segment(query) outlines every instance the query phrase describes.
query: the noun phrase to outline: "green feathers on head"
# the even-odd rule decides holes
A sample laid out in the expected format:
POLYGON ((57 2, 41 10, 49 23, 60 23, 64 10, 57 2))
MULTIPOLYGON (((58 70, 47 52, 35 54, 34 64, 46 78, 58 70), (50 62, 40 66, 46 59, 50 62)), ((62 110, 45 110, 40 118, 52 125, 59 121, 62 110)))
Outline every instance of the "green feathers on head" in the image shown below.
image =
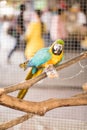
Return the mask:
POLYGON ((50 48, 51 50, 54 45, 55 44, 62 44, 60 45, 64 46, 64 41, 62 39, 58 39, 53 43, 52 44, 50 48))
POLYGON ((57 39, 59 40, 54 41, 59 44, 64 45, 64 41, 61 39, 57 39))
POLYGON ((58 43, 56 44, 60 44, 64 46, 64 41, 61 39, 57 39, 51 46, 50 48, 51 48, 55 45, 54 44, 58 43))

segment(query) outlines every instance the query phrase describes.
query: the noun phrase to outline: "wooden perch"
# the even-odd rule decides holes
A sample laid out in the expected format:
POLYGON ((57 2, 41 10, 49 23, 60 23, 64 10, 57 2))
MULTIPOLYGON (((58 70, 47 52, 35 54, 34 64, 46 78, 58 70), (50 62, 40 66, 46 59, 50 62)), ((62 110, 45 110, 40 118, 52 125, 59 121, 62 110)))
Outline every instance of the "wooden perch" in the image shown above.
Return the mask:
POLYGON ((11 121, 0 124, 0 130, 5 130, 14 126, 27 120, 28 120, 28 119, 33 117, 33 114, 29 113, 27 114, 26 114, 23 116, 16 118, 18 119, 11 120, 11 121))
POLYGON ((87 82, 82 85, 83 90, 87 92, 87 82))
POLYGON ((87 105, 87 92, 84 96, 84 94, 80 94, 79 96, 63 99, 49 99, 45 101, 37 102, 27 101, 20 99, 4 94, 0 97, 0 104, 2 105, 13 109, 18 110, 29 113, 36 114, 41 116, 43 115, 47 112, 51 110, 59 107, 74 106, 87 105))
MULTIPOLYGON (((33 103, 33 104, 31 107, 30 109, 33 109, 31 108, 35 109, 35 111, 34 113, 36 113, 40 115, 44 115, 47 111, 49 111, 58 107, 61 107, 68 106, 66 107, 70 106, 74 106, 87 105, 87 93, 80 93, 82 94, 74 95, 73 97, 66 99, 49 99, 49 100, 37 103, 33 102, 27 102, 28 103, 27 106, 25 106, 28 110, 28 106, 29 108, 31 104, 30 103, 33 103), (35 108, 34 107, 33 105, 35 104, 36 105, 34 106, 38 108, 35 108), (29 104, 29 107, 28 105, 29 104)), ((11 120, 11 121, 0 124, 0 130, 4 130, 12 127, 29 119, 30 118, 31 118, 36 114, 27 113, 29 114, 26 114, 23 116, 16 118, 18 119, 11 120)), ((10 104, 8 105, 11 105, 10 107, 12 106, 13 108, 14 110, 14 106, 15 104, 12 105, 13 101, 15 100, 14 104, 15 102, 16 104, 16 100, 15 99, 15 98, 8 96, 4 94, 3 96, 2 94, 2 97, 0 101, 0 103, 3 102, 4 98, 6 99, 4 103, 7 101, 8 103, 10 100, 10 104)), ((20 102, 20 103, 22 102, 24 106, 24 103, 26 104, 26 100, 25 102, 23 100, 23 102, 19 100, 18 102, 17 100, 17 103, 20 102)), ((6 107, 6 104, 5 105, 6 107)), ((20 104, 19 105, 20 107, 20 104)))
MULTIPOLYGON (((0 94, 13 92, 18 90, 22 89, 26 88, 25 89, 29 88, 36 83, 41 80, 47 77, 46 73, 45 72, 43 73, 42 74, 38 76, 33 79, 33 78, 29 80, 19 83, 19 84, 4 88, 0 89, 0 94)), ((65 62, 66 63, 63 63, 60 65, 56 67, 55 67, 57 71, 58 71, 67 67, 73 64, 74 64, 79 61, 83 59, 87 58, 87 52, 85 52, 76 57, 70 60, 65 62)))

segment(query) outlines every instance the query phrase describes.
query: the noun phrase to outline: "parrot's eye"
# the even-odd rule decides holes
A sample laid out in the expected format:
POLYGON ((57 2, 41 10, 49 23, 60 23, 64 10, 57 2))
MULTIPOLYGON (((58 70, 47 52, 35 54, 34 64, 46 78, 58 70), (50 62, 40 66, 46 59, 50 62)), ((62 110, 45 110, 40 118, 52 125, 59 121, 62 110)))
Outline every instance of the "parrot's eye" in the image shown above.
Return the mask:
POLYGON ((62 49, 63 49, 62 45, 58 44, 55 44, 52 49, 52 52, 56 55, 60 55, 62 53, 62 49))

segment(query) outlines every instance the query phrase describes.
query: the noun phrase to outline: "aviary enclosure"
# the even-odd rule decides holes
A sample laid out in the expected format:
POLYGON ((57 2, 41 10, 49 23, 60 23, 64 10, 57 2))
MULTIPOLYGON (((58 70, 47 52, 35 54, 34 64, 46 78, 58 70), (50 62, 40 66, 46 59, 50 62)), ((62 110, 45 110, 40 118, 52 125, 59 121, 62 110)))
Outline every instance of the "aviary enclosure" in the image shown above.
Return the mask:
MULTIPOLYGON (((83 0, 22 0, 24 1, 18 0, 0 0, 0 130, 34 130, 87 130, 87 1, 83 0), (19 64, 24 62, 26 59, 25 50, 26 52, 27 41, 25 40, 26 32, 31 30, 27 28, 31 22, 36 22, 37 20, 35 16, 35 10, 39 10, 42 12, 41 15, 40 20, 43 24, 45 29, 44 33, 41 35, 44 41, 45 47, 49 47, 57 39, 63 39, 65 43, 64 46, 64 57, 62 61, 58 66, 54 66, 58 73, 58 77, 54 78, 49 78, 45 72, 44 72, 38 76, 31 79, 27 81, 25 78, 29 70, 28 69, 25 71, 19 67, 19 64), (23 99, 18 99, 17 96, 19 89, 29 88, 29 91, 23 99), (25 5, 25 9, 21 20, 17 21, 20 13, 20 5, 25 5), (9 60, 9 55, 12 50, 14 50, 10 58, 9 60), (25 28, 23 32, 20 31, 20 27, 25 28), (18 42, 16 49, 14 49, 17 42, 18 42)), ((40 44, 37 40, 34 44, 40 44)), ((33 37, 35 33, 33 31, 32 35, 33 37)), ((38 27, 36 31, 38 34, 38 27)))

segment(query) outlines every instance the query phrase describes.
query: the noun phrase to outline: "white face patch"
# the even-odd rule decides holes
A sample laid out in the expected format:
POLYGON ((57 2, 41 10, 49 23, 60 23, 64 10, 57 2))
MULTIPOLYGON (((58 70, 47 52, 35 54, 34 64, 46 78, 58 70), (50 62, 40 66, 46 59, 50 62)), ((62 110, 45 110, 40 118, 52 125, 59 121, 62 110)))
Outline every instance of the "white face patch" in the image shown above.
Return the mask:
POLYGON ((55 44, 53 47, 53 53, 57 55, 58 54, 59 55, 62 51, 63 48, 61 44, 55 44))
POLYGON ((55 44, 54 46, 54 50, 56 50, 61 49, 62 51, 62 45, 58 44, 55 44))

